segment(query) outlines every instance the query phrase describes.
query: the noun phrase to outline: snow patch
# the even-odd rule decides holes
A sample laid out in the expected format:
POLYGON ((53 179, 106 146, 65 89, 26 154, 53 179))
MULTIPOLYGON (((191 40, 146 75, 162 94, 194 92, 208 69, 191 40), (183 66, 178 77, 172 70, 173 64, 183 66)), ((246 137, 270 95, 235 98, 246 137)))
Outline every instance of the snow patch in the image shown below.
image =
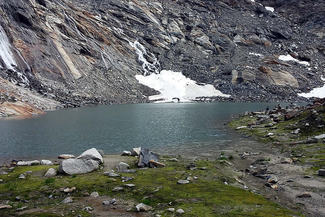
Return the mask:
POLYGON ((163 102, 173 102, 175 98, 178 98, 180 102, 189 102, 196 99, 198 97, 213 97, 217 96, 224 97, 230 97, 230 95, 226 95, 215 89, 213 85, 207 84, 198 84, 194 81, 186 77, 180 72, 176 72, 168 70, 163 70, 158 74, 151 74, 147 76, 140 75, 136 75, 136 79, 142 84, 152 88, 160 92, 159 95, 150 96, 148 100, 155 100, 163 102))
POLYGON ((297 59, 296 59, 290 55, 289 54, 287 55, 281 55, 279 56, 279 60, 286 61, 291 61, 296 62, 302 65, 309 66, 310 66, 310 63, 306 61, 300 61, 297 59))
POLYGON ((274 12, 274 8, 273 7, 265 6, 265 9, 269 11, 274 12))
MULTIPOLYGON (((315 97, 320 98, 325 98, 325 83, 323 87, 315 88, 310 92, 308 93, 303 93, 297 95, 307 98, 315 97)), ((321 80, 325 82, 325 78, 321 77, 321 80)))
POLYGON ((251 52, 250 51, 249 55, 258 56, 259 57, 263 57, 265 55, 262 54, 251 52))

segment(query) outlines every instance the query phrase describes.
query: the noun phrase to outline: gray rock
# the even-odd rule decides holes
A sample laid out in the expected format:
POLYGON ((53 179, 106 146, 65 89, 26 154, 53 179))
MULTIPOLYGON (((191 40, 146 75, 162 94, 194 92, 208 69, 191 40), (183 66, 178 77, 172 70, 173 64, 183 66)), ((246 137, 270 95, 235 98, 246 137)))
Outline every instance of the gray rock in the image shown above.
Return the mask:
POLYGON ((29 166, 36 165, 40 165, 40 161, 36 160, 32 160, 34 161, 19 161, 17 162, 17 166, 29 166))
POLYGON ((171 212, 175 212, 175 208, 168 208, 167 211, 171 212))
POLYGON ((141 203, 137 205, 136 204, 136 208, 137 212, 146 212, 152 210, 152 207, 142 203, 141 203))
POLYGON ((137 147, 139 148, 133 148, 131 152, 131 156, 139 156, 141 151, 141 147, 137 147))
POLYGON ((278 182, 278 178, 276 176, 272 175, 270 175, 267 180, 268 183, 275 184, 278 182))
POLYGON ((89 206, 88 206, 83 209, 83 210, 87 212, 90 212, 94 210, 95 209, 89 206))
POLYGON ((134 188, 135 186, 135 184, 125 184, 124 186, 128 187, 129 188, 134 188))
POLYGON ((117 171, 119 172, 123 172, 128 170, 130 166, 126 163, 124 162, 120 162, 117 167, 117 171))
POLYGON ((178 159, 176 158, 172 158, 170 159, 169 160, 169 161, 174 162, 178 162, 178 159))
POLYGON ((92 192, 90 195, 90 197, 96 198, 99 197, 99 193, 97 192, 92 192))
POLYGON ((41 160, 40 163, 42 165, 53 165, 52 161, 48 160, 41 160))
POLYGON ((152 152, 147 149, 141 149, 141 150, 138 163, 138 167, 156 167, 149 162, 151 161, 159 162, 159 155, 156 154, 152 152))
POLYGON ((26 176, 24 174, 20 174, 18 178, 21 179, 26 179, 26 176))
POLYGON ((24 210, 28 208, 28 206, 24 206, 22 207, 18 208, 15 210, 19 212, 24 210))
POLYGON ((68 159, 75 158, 75 156, 70 154, 62 154, 57 157, 60 159, 68 159))
POLYGON ((182 209, 178 209, 177 208, 176 213, 180 214, 184 214, 186 212, 182 209))
POLYGON ((325 176, 325 169, 319 169, 318 171, 318 175, 321 176, 325 176))
POLYGON ((178 179, 177 184, 189 184, 191 182, 187 180, 179 180, 178 179))
POLYGON ((88 173, 98 169, 99 167, 99 162, 95 160, 89 159, 66 159, 68 160, 64 160, 60 163, 59 170, 60 173, 64 173, 69 175, 80 174, 88 173))
POLYGON ((67 204, 68 203, 72 203, 73 201, 72 197, 69 197, 65 198, 62 202, 62 203, 67 204))
POLYGON ((121 176, 113 171, 109 171, 111 172, 104 172, 104 175, 106 175, 110 177, 117 177, 121 176))
POLYGON ((47 172, 45 173, 44 177, 53 177, 57 175, 57 170, 53 168, 49 168, 47 172))
POLYGON ((106 205, 111 205, 110 201, 104 200, 106 201, 102 201, 102 204, 108 206, 106 205))
POLYGON ((124 152, 120 155, 123 156, 131 156, 131 152, 129 151, 122 151, 124 152))
POLYGON ((305 192, 296 196, 299 198, 311 198, 312 197, 310 193, 309 192, 305 192))
POLYGON ((88 150, 87 150, 81 154, 81 155, 76 158, 79 159, 89 159, 93 160, 98 161, 101 163, 105 162, 103 160, 103 158, 101 154, 100 154, 96 148, 92 148, 88 150))
POLYGON ((123 191, 125 189, 122 187, 118 187, 120 186, 113 188, 112 191, 115 192, 123 191))

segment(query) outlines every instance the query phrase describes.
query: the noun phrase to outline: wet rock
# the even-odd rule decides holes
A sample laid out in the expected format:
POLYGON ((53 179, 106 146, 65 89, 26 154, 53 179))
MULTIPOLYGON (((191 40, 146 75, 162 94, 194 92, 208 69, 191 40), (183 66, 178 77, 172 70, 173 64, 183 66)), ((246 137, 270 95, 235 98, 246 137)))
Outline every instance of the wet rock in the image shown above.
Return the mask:
POLYGON ((139 157, 138 166, 139 167, 141 168, 146 167, 155 167, 150 161, 160 162, 159 161, 159 156, 156 154, 150 151, 148 150, 150 149, 141 149, 139 157))
POLYGON ((137 212, 145 212, 149 211, 153 209, 152 207, 142 203, 141 203, 137 205, 136 204, 136 208, 137 212))
POLYGON ((99 162, 95 160, 89 159, 66 159, 68 160, 63 160, 60 164, 59 168, 59 172, 65 174, 72 175, 79 174, 83 174, 91 172, 97 170, 99 167, 99 162))
POLYGON ((90 197, 96 198, 99 197, 99 193, 97 192, 92 192, 90 195, 90 197))
POLYGON ((49 168, 45 174, 44 177, 53 177, 57 175, 57 170, 53 168, 49 168))
POLYGON ((123 156, 131 156, 131 152, 129 151, 122 151, 124 152, 120 155, 123 156))
POLYGON ((40 161, 36 160, 32 160, 34 161, 19 161, 17 162, 17 166, 29 166, 36 165, 40 165, 40 161))
POLYGON ((101 163, 105 162, 103 160, 103 158, 101 154, 100 154, 96 148, 92 148, 88 150, 87 150, 81 154, 81 155, 76 158, 81 159, 88 159, 86 160, 90 159, 92 160, 99 161, 101 163))
POLYGON ((318 172, 318 176, 325 176, 325 169, 319 169, 318 172))
POLYGON ((74 202, 73 201, 72 197, 68 197, 66 198, 61 202, 65 204, 66 204, 74 202))
POLYGON ((62 154, 57 157, 60 159, 68 159, 75 158, 75 156, 70 154, 62 154))
POLYGON ((41 160, 40 163, 42 165, 53 165, 52 161, 48 160, 41 160))
POLYGON ((191 182, 188 180, 179 180, 178 179, 177 184, 183 184, 181 185, 185 184, 189 184, 191 182))
POLYGON ((186 212, 182 209, 178 209, 177 208, 176 213, 180 214, 184 214, 186 212))

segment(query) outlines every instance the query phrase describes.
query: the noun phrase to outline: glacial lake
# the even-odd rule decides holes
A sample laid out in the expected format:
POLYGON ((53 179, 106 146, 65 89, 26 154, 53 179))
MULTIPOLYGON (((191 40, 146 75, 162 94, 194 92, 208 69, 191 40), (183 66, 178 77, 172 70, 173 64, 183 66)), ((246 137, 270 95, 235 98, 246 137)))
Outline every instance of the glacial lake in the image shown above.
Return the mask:
POLYGON ((224 125, 232 116, 249 111, 256 111, 264 109, 268 106, 273 108, 277 103, 183 103, 149 104, 133 104, 87 107, 54 111, 31 119, 17 120, 0 120, 0 162, 15 159, 24 159, 53 157, 65 153, 78 154, 89 148, 95 147, 103 150, 107 154, 113 154, 120 153, 124 150, 129 150, 133 147, 145 147, 163 153, 181 154, 190 149, 195 153, 202 151, 208 152, 226 148, 230 144, 242 141, 241 137, 224 125))

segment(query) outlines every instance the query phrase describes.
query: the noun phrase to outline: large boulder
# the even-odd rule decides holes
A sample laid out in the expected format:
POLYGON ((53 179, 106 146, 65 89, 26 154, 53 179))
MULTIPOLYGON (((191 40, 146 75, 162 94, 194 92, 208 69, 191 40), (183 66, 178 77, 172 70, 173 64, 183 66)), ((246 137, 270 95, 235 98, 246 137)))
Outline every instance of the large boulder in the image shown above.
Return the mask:
POLYGON ((91 159, 97 161, 99 161, 102 165, 103 161, 103 158, 99 151, 95 148, 92 148, 84 152, 79 156, 78 155, 77 159, 91 159))
POLYGON ((100 164, 100 161, 98 161, 91 159, 66 159, 68 160, 63 160, 60 164, 59 168, 59 172, 62 173, 70 175, 81 174, 88 173, 98 169, 100 164))
POLYGON ((152 164, 151 161, 158 162, 159 160, 159 155, 152 152, 147 149, 141 149, 139 157, 138 166, 139 167, 154 167, 156 166, 152 164))

